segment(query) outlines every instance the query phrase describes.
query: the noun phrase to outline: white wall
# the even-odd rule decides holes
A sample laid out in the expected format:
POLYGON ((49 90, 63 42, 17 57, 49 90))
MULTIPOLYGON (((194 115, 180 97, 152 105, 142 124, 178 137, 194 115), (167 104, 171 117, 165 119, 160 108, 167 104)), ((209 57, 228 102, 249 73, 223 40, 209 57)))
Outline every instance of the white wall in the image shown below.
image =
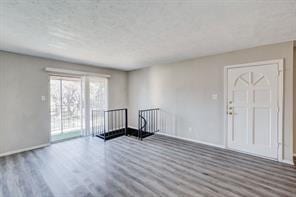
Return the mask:
POLYGON ((50 121, 48 93, 48 75, 44 70, 45 67, 51 67, 69 69, 106 74, 112 75, 109 81, 109 108, 127 107, 127 72, 108 69, 102 69, 95 67, 74 64, 58 61, 22 55, 0 51, 0 155, 5 153, 43 144, 49 143, 50 125, 50 121), (43 94, 47 99, 45 103, 40 100, 43 94))
POLYGON ((285 104, 284 109, 284 156, 286 160, 292 161, 293 126, 293 42, 282 43, 243 50, 181 62, 164 65, 156 65, 151 67, 129 72, 128 87, 129 92, 128 96, 129 100, 129 122, 130 126, 137 127, 137 110, 141 108, 160 107, 165 115, 165 123, 161 124, 162 130, 167 133, 176 136, 218 145, 224 145, 224 133, 223 84, 224 66, 236 64, 268 60, 285 58, 285 90, 284 100, 285 104), (218 100, 211 100, 211 94, 218 94, 218 100))

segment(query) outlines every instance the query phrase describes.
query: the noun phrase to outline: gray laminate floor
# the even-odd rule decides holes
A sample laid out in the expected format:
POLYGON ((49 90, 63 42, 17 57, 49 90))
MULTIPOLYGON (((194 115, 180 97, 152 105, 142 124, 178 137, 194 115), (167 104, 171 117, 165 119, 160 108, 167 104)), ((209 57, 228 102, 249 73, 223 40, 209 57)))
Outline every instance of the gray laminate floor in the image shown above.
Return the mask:
POLYGON ((78 196, 185 196, 248 196, 252 197, 261 196, 271 197, 276 196, 296 196, 296 171, 294 167, 246 155, 198 144, 158 135, 155 135, 140 141, 130 137, 122 137, 111 140, 104 143, 101 139, 89 137, 54 144, 49 147, 10 156, 0 158, 0 197, 10 197, 26 196, 30 197, 49 196, 59 196, 63 197, 78 196))

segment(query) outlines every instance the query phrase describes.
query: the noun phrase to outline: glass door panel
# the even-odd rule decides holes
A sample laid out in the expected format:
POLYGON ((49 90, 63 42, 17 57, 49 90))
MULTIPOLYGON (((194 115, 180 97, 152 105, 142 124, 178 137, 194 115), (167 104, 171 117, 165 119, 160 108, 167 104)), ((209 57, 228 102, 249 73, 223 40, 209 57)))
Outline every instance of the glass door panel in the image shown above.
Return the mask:
POLYGON ((51 121, 51 134, 57 134, 62 132, 61 123, 61 96, 60 92, 61 92, 60 80, 52 79, 50 81, 50 103, 51 121))
POLYGON ((52 141, 64 140, 64 139, 76 137, 81 135, 81 101, 81 82, 80 78, 53 77, 52 77, 50 81, 50 86, 51 108, 51 131, 52 141))
MULTIPOLYGON (((90 118, 90 127, 93 127, 100 128, 100 130, 103 130, 104 118, 104 112, 107 108, 107 79, 103 78, 89 78, 89 89, 90 109, 89 114, 90 112, 90 117, 92 117, 92 111, 96 109, 96 121, 92 123, 92 118, 90 118)), ((108 119, 107 121, 106 119, 106 125, 107 123, 108 119)))
POLYGON ((62 120, 63 132, 68 132, 79 131, 80 133, 81 127, 81 85, 80 81, 62 80, 62 108, 61 106, 62 114, 62 120))

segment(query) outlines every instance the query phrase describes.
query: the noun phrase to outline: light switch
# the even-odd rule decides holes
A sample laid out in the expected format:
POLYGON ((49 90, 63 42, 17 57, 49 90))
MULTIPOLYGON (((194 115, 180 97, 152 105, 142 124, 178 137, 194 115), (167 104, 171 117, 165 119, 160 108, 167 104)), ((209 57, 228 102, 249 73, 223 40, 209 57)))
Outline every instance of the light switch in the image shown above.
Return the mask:
POLYGON ((211 98, 213 99, 211 100, 217 100, 218 98, 218 94, 212 94, 211 98))
POLYGON ((41 101, 46 101, 46 97, 45 96, 41 96, 41 101))

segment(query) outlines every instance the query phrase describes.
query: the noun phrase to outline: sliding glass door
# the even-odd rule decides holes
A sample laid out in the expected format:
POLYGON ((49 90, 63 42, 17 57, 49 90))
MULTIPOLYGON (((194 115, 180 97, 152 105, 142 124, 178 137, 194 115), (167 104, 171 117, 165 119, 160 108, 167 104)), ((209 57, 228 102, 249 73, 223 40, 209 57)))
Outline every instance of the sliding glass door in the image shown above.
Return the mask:
POLYGON ((81 78, 60 77, 52 76, 50 79, 50 95, 51 103, 50 107, 51 113, 51 137, 52 141, 57 141, 80 136, 82 127, 82 111, 81 82, 81 78))
POLYGON ((80 136, 87 136, 91 134, 93 125, 92 120, 92 111, 95 110, 99 112, 101 121, 96 122, 97 126, 103 127, 104 110, 107 109, 108 102, 107 95, 107 79, 98 77, 72 77, 50 76, 50 100, 51 122, 51 141, 58 141, 80 136))

